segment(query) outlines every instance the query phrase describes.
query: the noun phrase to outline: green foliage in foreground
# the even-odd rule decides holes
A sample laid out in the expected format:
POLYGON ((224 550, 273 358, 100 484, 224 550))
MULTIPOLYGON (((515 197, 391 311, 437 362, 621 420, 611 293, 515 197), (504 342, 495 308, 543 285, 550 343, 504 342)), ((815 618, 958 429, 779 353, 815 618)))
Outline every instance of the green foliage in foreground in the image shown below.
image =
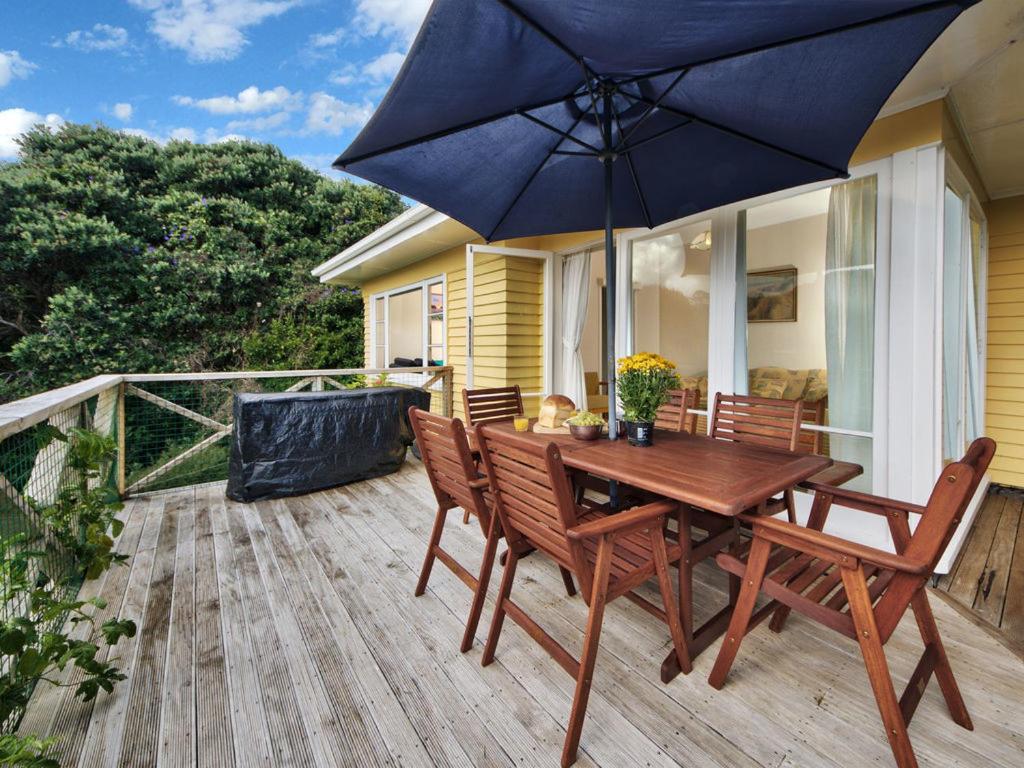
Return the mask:
MULTIPOLYGON (((104 599, 79 600, 76 596, 81 579, 97 578, 113 565, 123 563, 126 558, 114 551, 113 544, 123 525, 116 515, 122 504, 104 488, 103 479, 117 450, 113 440, 85 430, 74 429, 66 436, 54 429, 45 437, 68 441, 69 468, 74 472, 74 481, 62 491, 56 505, 38 510, 52 535, 52 541, 19 533, 0 542, 4 557, 0 565, 0 597, 6 619, 0 625, 0 657, 5 674, 0 677, 0 728, 10 728, 23 711, 36 684, 68 685, 58 675, 70 665, 79 671, 74 695, 87 702, 103 691, 110 692, 118 681, 125 679, 107 651, 122 638, 136 635, 135 622, 114 616, 100 622, 97 612, 108 608, 104 599), (56 546, 70 556, 71 566, 61 575, 46 572, 56 546)), ((16 736, 9 734, 0 737, 0 764, 48 768, 59 765, 49 753, 53 740, 41 740, 35 735, 16 736)))
POLYGON ((355 292, 318 286, 309 269, 384 224, 403 209, 399 197, 379 187, 332 181, 286 157, 275 146, 241 141, 202 146, 175 140, 164 146, 102 127, 69 124, 54 133, 39 127, 23 137, 20 161, 0 165, 0 402, 99 373, 123 371, 222 370, 261 366, 276 368, 359 365, 362 358, 362 302, 355 292))

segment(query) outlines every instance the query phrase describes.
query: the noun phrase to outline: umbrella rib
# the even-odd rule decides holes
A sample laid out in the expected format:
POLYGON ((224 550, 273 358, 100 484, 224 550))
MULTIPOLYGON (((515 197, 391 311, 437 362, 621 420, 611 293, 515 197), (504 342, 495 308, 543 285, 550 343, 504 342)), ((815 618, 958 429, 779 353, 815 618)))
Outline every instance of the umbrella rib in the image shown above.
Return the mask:
POLYGON ((692 123, 693 121, 689 119, 684 119, 683 121, 655 133, 632 144, 617 150, 619 154, 627 154, 644 145, 662 137, 667 134, 692 123))
POLYGON ((332 164, 333 168, 344 170, 350 165, 380 156, 385 154, 443 138, 447 136, 530 111, 569 101, 574 101, 579 95, 577 86, 570 94, 537 102, 524 107, 516 107, 433 132, 361 154, 341 162, 341 156, 332 164))
POLYGON ((689 68, 684 68, 673 80, 662 92, 655 101, 634 124, 624 136, 620 126, 620 139, 617 151, 621 148, 626 146, 629 139, 660 106, 662 102, 667 96, 690 70, 689 68))
MULTIPOLYGON (((625 156, 627 164, 636 194, 639 202, 646 226, 649 230, 653 228, 652 221, 648 208, 631 155, 627 153, 625 156)), ((619 113, 609 102, 619 133, 620 138, 619 145, 621 146, 625 141, 623 134, 619 113)))
POLYGON ((520 112, 519 114, 538 125, 596 154, 600 152, 598 148, 571 135, 571 130, 573 130, 579 122, 579 118, 574 122, 569 132, 564 131, 526 112, 520 112))
POLYGON ((586 64, 581 56, 575 52, 555 35, 526 13, 510 0, 496 0, 503 6, 527 25, 531 27, 568 56, 580 64, 588 78, 597 76, 586 64))
MULTIPOLYGON (((826 163, 730 127, 679 109, 662 105, 660 108, 665 111, 758 145, 771 150, 832 172, 835 176, 845 178, 849 175, 847 170, 838 168, 826 163)), ((634 100, 649 104, 654 103, 646 97, 620 89, 621 93, 634 100)))
MULTIPOLYGON (((485 239, 489 243, 498 229, 502 225, 504 221, 543 168, 555 153, 563 141, 558 141, 552 147, 547 154, 534 170, 498 220, 485 239)), ((581 113, 575 120, 569 131, 573 131, 582 119, 585 113, 581 113)))
POLYGON ((962 5, 958 0, 936 0, 935 2, 896 11, 869 19, 865 19, 840 26, 803 34, 733 52, 669 67, 621 80, 618 85, 627 85, 669 74, 685 69, 717 63, 748 55, 765 52, 789 45, 816 39, 824 36, 841 33, 940 9, 944 7, 962 5))

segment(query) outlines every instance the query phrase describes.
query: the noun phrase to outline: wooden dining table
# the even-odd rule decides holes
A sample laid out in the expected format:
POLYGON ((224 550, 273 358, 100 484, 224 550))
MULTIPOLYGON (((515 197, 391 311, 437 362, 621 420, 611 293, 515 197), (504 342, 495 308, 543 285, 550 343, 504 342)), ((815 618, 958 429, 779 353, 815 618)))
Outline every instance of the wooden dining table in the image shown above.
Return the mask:
MULTIPOLYGON (((535 420, 531 420, 529 432, 523 433, 542 443, 558 443, 564 465, 571 470, 618 482, 662 497, 728 517, 766 508, 768 500, 807 481, 839 486, 862 473, 861 466, 847 462, 838 462, 829 457, 670 431, 656 430, 653 445, 646 447, 632 446, 626 439, 582 441, 567 434, 532 432, 535 420)), ((691 639, 691 653, 694 658, 726 630, 738 592, 738 581, 731 585, 729 603, 700 627, 687 633, 691 639)), ((662 664, 662 678, 666 682, 680 672, 676 655, 671 651, 662 664)), ((514 431, 513 421, 491 422, 489 428, 514 431)), ((466 430, 475 449, 475 428, 466 430)), ((693 616, 691 604, 686 614, 693 616)))

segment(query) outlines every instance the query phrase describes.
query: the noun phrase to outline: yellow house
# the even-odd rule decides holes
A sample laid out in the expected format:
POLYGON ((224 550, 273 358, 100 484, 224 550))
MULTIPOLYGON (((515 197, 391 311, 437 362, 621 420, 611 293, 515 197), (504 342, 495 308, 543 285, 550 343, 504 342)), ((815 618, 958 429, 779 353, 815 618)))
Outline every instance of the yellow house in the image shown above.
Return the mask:
MULTIPOLYGON (((705 399, 717 392, 745 392, 822 403, 828 451, 864 465, 860 489, 923 502, 942 463, 958 457, 969 439, 986 432, 1000 443, 990 474, 994 482, 1024 487, 1024 149, 1024 46, 1011 42, 1022 20, 1011 4, 980 5, 947 30, 892 96, 851 159, 851 178, 808 185, 698 214, 655 228, 617 231, 616 351, 656 351, 672 359, 689 386, 699 386, 705 399)), ((549 392, 567 393, 580 406, 593 405, 572 370, 603 378, 605 335, 603 320, 604 246, 601 232, 585 232, 486 243, 467 227, 425 206, 415 206, 313 271, 322 282, 360 285, 364 296, 366 366, 453 365, 457 415, 461 415, 461 389, 519 384, 529 411, 549 392)), ((836 516, 835 531, 883 546, 889 537, 883 520, 876 528, 836 516)))

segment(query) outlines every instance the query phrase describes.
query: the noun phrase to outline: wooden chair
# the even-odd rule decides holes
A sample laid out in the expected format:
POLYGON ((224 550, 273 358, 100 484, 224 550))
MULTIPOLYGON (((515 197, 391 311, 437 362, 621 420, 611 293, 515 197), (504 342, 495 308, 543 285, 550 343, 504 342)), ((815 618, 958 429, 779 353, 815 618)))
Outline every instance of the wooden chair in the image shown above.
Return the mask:
POLYGON ((561 762, 564 767, 575 762, 590 690, 605 606, 609 602, 622 595, 668 624, 678 663, 688 673, 692 666, 669 576, 669 564, 682 556, 678 545, 665 542, 664 520, 678 508, 674 502, 660 501, 611 515, 602 510, 577 506, 557 445, 484 426, 477 433, 498 516, 507 539, 509 552, 482 661, 484 667, 492 663, 505 616, 510 616, 577 681, 561 762), (534 548, 577 576, 589 613, 581 658, 577 661, 510 598, 517 564, 523 553, 534 548), (653 577, 657 577, 664 610, 636 595, 633 590, 653 577))
MULTIPOLYGON (((824 433, 820 431, 807 429, 803 427, 799 430, 797 451, 818 454, 822 454, 824 433)), ((827 406, 827 397, 815 402, 804 401, 802 408, 802 421, 803 425, 811 424, 815 426, 825 426, 825 413, 827 406)))
POLYGON ((699 398, 699 391, 695 389, 680 389, 678 390, 671 390, 667 393, 669 400, 657 410, 655 421, 656 428, 692 434, 696 433, 697 414, 693 412, 698 406, 699 398))
MULTIPOLYGON (((800 445, 804 405, 803 400, 788 400, 716 393, 710 433, 713 438, 753 444, 793 451, 797 451, 800 445)), ((785 509, 790 522, 796 523, 796 509, 794 491, 787 488, 782 498, 769 500, 766 514, 773 515, 785 509)))
POLYGON ((463 389, 463 399, 464 411, 468 424, 472 426, 495 421, 508 420, 524 414, 523 402, 519 385, 514 385, 509 387, 479 389, 473 390, 463 389))
POLYGON ((609 410, 609 400, 607 392, 607 382, 599 380, 599 374, 595 371, 587 371, 584 373, 585 381, 585 387, 587 400, 585 405, 580 407, 607 417, 609 410))
POLYGON ((464 653, 472 646, 493 565, 497 542, 501 535, 498 519, 491 511, 487 478, 480 475, 472 457, 462 422, 429 413, 414 406, 409 409, 409 418, 438 506, 425 558, 415 590, 415 596, 421 596, 425 591, 435 559, 439 559, 473 591, 474 595, 460 648, 464 653), (474 576, 440 545, 448 511, 461 506, 466 513, 476 516, 486 539, 483 558, 478 576, 474 576))
MULTIPOLYGON (((808 529, 774 519, 752 518, 754 537, 748 553, 740 557, 720 553, 717 561, 744 581, 734 613, 708 682, 721 689, 745 634, 774 610, 794 610, 859 642, 868 675, 894 757, 899 768, 918 766, 906 729, 934 672, 953 720, 968 731, 974 728, 955 680, 928 601, 925 585, 958 525, 994 454, 995 444, 989 437, 973 441, 962 461, 944 466, 926 507, 828 486, 818 486, 808 529), (821 532, 832 503, 887 518, 897 554, 850 542, 821 532), (925 648, 902 696, 897 698, 883 648, 908 608, 913 611, 925 648), (773 600, 755 614, 755 601, 760 590, 773 600), (920 515, 920 521, 912 534, 908 515, 920 515)), ((776 613, 772 622, 780 630, 786 614, 776 613)))

